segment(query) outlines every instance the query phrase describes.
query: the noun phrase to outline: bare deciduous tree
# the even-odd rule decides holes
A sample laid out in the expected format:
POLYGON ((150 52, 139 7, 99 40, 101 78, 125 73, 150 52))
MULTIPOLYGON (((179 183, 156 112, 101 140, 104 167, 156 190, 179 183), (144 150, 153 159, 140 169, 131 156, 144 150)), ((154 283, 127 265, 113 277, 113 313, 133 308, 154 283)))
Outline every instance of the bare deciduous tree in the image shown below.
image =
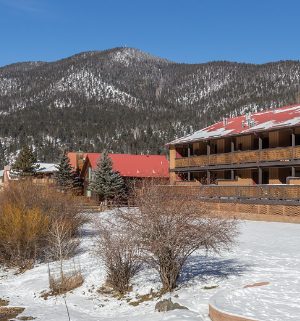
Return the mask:
MULTIPOLYGON (((64 261, 68 259, 73 256, 80 242, 72 236, 72 230, 69 225, 67 221, 61 218, 53 222, 48 235, 49 240, 48 241, 50 246, 48 248, 47 255, 49 259, 53 259, 59 261, 59 277, 52 276, 50 267, 48 264, 49 284, 50 288, 53 294, 64 294, 68 291, 78 287, 83 284, 83 277, 80 270, 75 267, 75 261, 73 268, 65 273, 64 268, 64 261)), ((66 299, 64 296, 65 304, 66 304, 66 299)))
POLYGON ((180 273, 189 256, 199 249, 211 250, 217 252, 223 249, 229 249, 232 244, 237 233, 237 225, 235 220, 227 218, 222 218, 217 216, 205 206, 201 206, 199 200, 187 195, 173 195, 171 189, 167 186, 158 186, 151 185, 136 193, 136 203, 138 207, 130 211, 121 211, 121 217, 130 232, 131 237, 135 238, 140 245, 143 255, 143 259, 158 271, 163 287, 163 291, 171 291, 175 288, 180 273))

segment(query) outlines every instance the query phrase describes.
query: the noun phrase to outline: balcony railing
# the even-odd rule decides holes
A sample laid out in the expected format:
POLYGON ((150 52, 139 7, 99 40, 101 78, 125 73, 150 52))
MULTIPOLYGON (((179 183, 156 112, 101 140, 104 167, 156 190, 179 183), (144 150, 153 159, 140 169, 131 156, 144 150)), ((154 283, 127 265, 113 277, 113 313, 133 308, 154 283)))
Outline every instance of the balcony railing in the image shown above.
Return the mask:
POLYGON ((264 200, 289 201, 299 202, 300 198, 300 185, 265 185, 243 186, 221 186, 215 185, 189 186, 180 186, 169 185, 161 188, 169 188, 170 197, 183 196, 183 195, 207 199, 219 199, 220 201, 225 199, 234 201, 238 199, 243 200, 264 200))
POLYGON ((267 185, 245 186, 214 186, 199 186, 199 195, 203 197, 212 198, 227 198, 250 199, 258 199, 281 200, 299 200, 300 196, 300 185, 267 185))
POLYGON ((210 165, 224 165, 231 164, 252 163, 257 162, 280 161, 287 161, 296 158, 300 159, 300 146, 296 146, 294 147, 283 147, 264 149, 258 150, 242 151, 238 151, 227 153, 215 154, 207 155, 195 156, 180 158, 175 158, 175 168, 186 167, 200 167, 210 165))

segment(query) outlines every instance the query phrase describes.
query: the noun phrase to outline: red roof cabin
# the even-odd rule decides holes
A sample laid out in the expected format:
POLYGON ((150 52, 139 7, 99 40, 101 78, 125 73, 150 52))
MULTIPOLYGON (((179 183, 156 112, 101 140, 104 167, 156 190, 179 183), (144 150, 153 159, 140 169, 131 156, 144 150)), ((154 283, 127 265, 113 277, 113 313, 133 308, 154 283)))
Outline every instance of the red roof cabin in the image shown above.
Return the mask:
MULTIPOLYGON (((169 165, 168 161, 166 157, 162 155, 143 155, 121 154, 109 154, 113 164, 113 170, 117 171, 122 176, 126 183, 133 182, 140 182, 146 180, 164 180, 167 182, 169 179, 169 165)), ((85 195, 91 198, 92 194, 88 187, 90 182, 92 178, 93 172, 96 168, 98 162, 101 157, 101 153, 87 153, 84 162, 81 173, 81 177, 83 178, 84 182, 84 195, 85 195)))

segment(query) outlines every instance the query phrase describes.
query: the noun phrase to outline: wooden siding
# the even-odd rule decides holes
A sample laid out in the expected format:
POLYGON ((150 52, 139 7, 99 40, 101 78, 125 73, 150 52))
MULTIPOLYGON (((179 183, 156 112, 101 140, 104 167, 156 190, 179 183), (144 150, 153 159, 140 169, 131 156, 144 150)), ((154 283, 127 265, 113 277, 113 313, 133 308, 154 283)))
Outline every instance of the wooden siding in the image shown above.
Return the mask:
POLYGON ((170 196, 183 195, 192 195, 205 198, 226 198, 249 199, 273 200, 296 201, 298 202, 300 198, 300 185, 264 185, 242 186, 238 186, 204 185, 199 185, 197 186, 173 186, 169 185, 161 188, 169 188, 170 192, 170 196))
POLYGON ((212 186, 199 186, 199 195, 204 197, 213 198, 228 198, 232 197, 237 198, 254 198, 258 199, 281 200, 300 200, 300 187, 296 185, 284 185, 280 186, 274 185, 244 186, 212 186))
POLYGON ((236 164, 247 163, 259 162, 276 161, 284 161, 294 159, 292 158, 300 159, 300 145, 295 147, 273 148, 259 150, 247 151, 237 151, 230 153, 223 153, 219 154, 195 156, 180 158, 175 158, 175 168, 186 167, 198 167, 210 165, 236 164))
POLYGON ((160 186, 160 188, 167 189, 171 199, 175 199, 178 197, 186 197, 187 203, 192 199, 196 198, 199 202, 199 208, 205 207, 223 216, 233 216, 245 219, 293 222, 300 222, 300 204, 299 200, 300 194, 300 186, 295 185, 273 186, 241 186, 232 188, 232 186, 170 186, 160 186))

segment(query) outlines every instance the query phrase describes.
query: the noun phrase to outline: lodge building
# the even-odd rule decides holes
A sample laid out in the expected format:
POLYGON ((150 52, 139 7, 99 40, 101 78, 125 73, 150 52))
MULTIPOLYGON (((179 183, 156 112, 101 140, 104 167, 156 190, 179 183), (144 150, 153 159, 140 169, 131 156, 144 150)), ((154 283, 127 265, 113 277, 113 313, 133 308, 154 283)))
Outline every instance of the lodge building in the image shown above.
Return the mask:
POLYGON ((300 105, 294 105, 226 119, 194 133, 175 140, 168 144, 170 156, 170 183, 173 187, 173 193, 193 195, 203 204, 209 204, 214 211, 237 213, 256 219, 268 216, 273 220, 300 221, 300 105))
POLYGON ((300 184, 300 105, 295 105, 226 119, 192 134, 175 140, 168 144, 170 153, 170 176, 171 184, 180 185, 186 184, 205 185, 243 185, 280 184, 300 184))

